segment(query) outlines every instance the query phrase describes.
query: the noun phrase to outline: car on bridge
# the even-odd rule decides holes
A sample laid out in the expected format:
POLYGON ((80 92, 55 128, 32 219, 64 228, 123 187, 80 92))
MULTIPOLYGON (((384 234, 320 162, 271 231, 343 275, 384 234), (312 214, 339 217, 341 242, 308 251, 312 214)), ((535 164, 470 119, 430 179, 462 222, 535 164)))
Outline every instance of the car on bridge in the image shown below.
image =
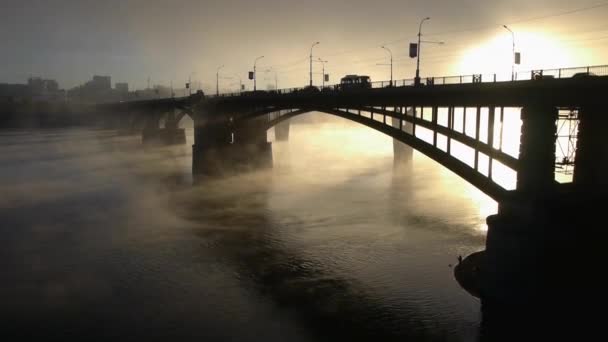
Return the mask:
POLYGON ((370 89, 372 87, 371 83, 371 79, 369 76, 361 75, 345 75, 341 80, 339 87, 340 90, 366 89, 370 89))
POLYGON ((597 75, 591 72, 580 72, 575 74, 571 77, 574 79, 584 79, 590 77, 596 77, 597 75))

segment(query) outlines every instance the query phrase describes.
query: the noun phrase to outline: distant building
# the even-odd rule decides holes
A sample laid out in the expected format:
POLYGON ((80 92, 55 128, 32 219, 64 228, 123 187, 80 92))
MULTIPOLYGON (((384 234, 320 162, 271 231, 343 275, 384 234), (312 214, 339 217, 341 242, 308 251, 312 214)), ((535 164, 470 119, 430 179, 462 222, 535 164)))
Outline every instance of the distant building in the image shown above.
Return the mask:
POLYGON ((128 83, 116 83, 115 86, 115 90, 119 93, 121 94, 128 93, 129 89, 128 83))
POLYGON ((85 102, 104 102, 113 100, 115 98, 113 90, 111 86, 111 76, 103 76, 95 75, 92 79, 83 85, 69 90, 68 92, 68 96, 71 100, 75 100, 85 102))
POLYGON ((111 89, 111 77, 109 76, 99 76, 95 75, 92 80, 87 83, 89 86, 95 90, 102 91, 106 91, 111 89))

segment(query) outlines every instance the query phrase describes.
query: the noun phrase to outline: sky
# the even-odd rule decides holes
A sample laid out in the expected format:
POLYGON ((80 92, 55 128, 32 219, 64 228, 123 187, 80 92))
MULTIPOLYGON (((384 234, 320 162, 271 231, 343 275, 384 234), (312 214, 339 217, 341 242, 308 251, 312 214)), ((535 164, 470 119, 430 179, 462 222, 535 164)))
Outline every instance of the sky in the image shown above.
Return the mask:
MULTIPOLYGON (((423 43, 421 54, 421 77, 511 72, 513 36, 502 25, 507 24, 515 34, 516 50, 522 53, 522 64, 516 67, 518 71, 534 69, 608 64, 608 1, 592 0, 414 0, 306 0, 37 0, 1 0, 0 7, 0 83, 24 83, 30 75, 56 79, 64 89, 84 83, 94 75, 110 75, 113 82, 129 82, 131 89, 145 88, 149 77, 151 84, 182 87, 189 76, 207 92, 215 91, 217 70, 220 65, 219 80, 221 92, 236 91, 240 80, 251 90, 253 84, 246 78, 256 57, 265 55, 258 63, 258 88, 277 82, 280 88, 304 86, 309 82, 309 57, 311 45, 318 40, 320 44, 313 49, 314 60, 326 59, 325 70, 330 76, 330 83, 337 83, 345 74, 367 74, 375 81, 391 79, 389 65, 389 52, 380 47, 386 45, 393 53, 394 80, 414 78, 416 61, 408 57, 408 43, 416 41, 420 20, 425 17, 432 17, 422 25, 423 40, 444 41, 443 45, 423 43)), ((314 83, 321 84, 321 63, 314 63, 314 83)))

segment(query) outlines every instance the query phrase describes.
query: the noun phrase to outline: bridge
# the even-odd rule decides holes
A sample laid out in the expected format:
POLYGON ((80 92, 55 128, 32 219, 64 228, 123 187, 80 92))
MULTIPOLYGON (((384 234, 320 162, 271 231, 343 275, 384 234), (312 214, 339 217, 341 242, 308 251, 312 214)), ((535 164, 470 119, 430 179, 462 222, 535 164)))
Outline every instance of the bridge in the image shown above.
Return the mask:
POLYGON ((184 143, 184 131, 178 128, 179 121, 187 114, 195 121, 192 172, 200 177, 272 165, 272 150, 266 136, 266 131, 274 126, 277 140, 287 140, 289 136, 289 119, 313 111, 344 118, 378 131, 411 148, 407 149, 395 143, 395 159, 409 161, 413 148, 452 171, 499 203, 498 213, 489 217, 485 256, 478 269, 483 270, 472 285, 486 300, 521 304, 538 299, 541 293, 548 299, 554 294, 547 285, 591 276, 603 257, 601 241, 604 218, 601 212, 608 190, 608 144, 604 137, 608 121, 605 99, 608 94, 608 66, 530 72, 526 80, 497 82, 495 77, 479 75, 427 79, 422 86, 413 86, 413 80, 374 84, 368 89, 342 89, 338 86, 301 88, 206 96, 198 94, 189 97, 100 105, 104 119, 121 129, 141 129, 143 141, 162 141, 166 143, 184 143), (522 109, 519 154, 516 158, 502 150, 503 122, 507 109, 522 109), (564 116, 577 123, 575 155, 560 162, 556 156, 559 118, 564 116), (517 180, 513 188, 504 187, 494 178, 495 165, 515 171, 517 180), (556 183, 556 169, 564 166, 573 167, 572 183, 556 183), (459 158, 453 150, 466 150, 471 158, 459 158), (466 131, 467 123, 474 122, 474 132, 466 131), (572 273, 564 278, 565 269, 572 273))

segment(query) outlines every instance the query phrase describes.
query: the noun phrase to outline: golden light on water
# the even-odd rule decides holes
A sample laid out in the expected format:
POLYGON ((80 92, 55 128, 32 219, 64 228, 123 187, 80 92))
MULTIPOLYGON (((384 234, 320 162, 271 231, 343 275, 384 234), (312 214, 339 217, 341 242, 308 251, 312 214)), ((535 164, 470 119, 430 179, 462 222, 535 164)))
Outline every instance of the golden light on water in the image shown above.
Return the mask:
MULTIPOLYGON (((572 51, 564 46, 557 37, 545 33, 525 31, 518 31, 514 27, 515 39, 515 51, 521 53, 521 64, 515 66, 515 73, 539 69, 549 69, 576 66, 576 60, 572 51)), ((513 36, 505 28, 504 32, 487 41, 483 42, 467 51, 457 66, 457 72, 463 74, 496 74, 498 80, 508 80, 511 76, 511 69, 513 62, 513 36)))

